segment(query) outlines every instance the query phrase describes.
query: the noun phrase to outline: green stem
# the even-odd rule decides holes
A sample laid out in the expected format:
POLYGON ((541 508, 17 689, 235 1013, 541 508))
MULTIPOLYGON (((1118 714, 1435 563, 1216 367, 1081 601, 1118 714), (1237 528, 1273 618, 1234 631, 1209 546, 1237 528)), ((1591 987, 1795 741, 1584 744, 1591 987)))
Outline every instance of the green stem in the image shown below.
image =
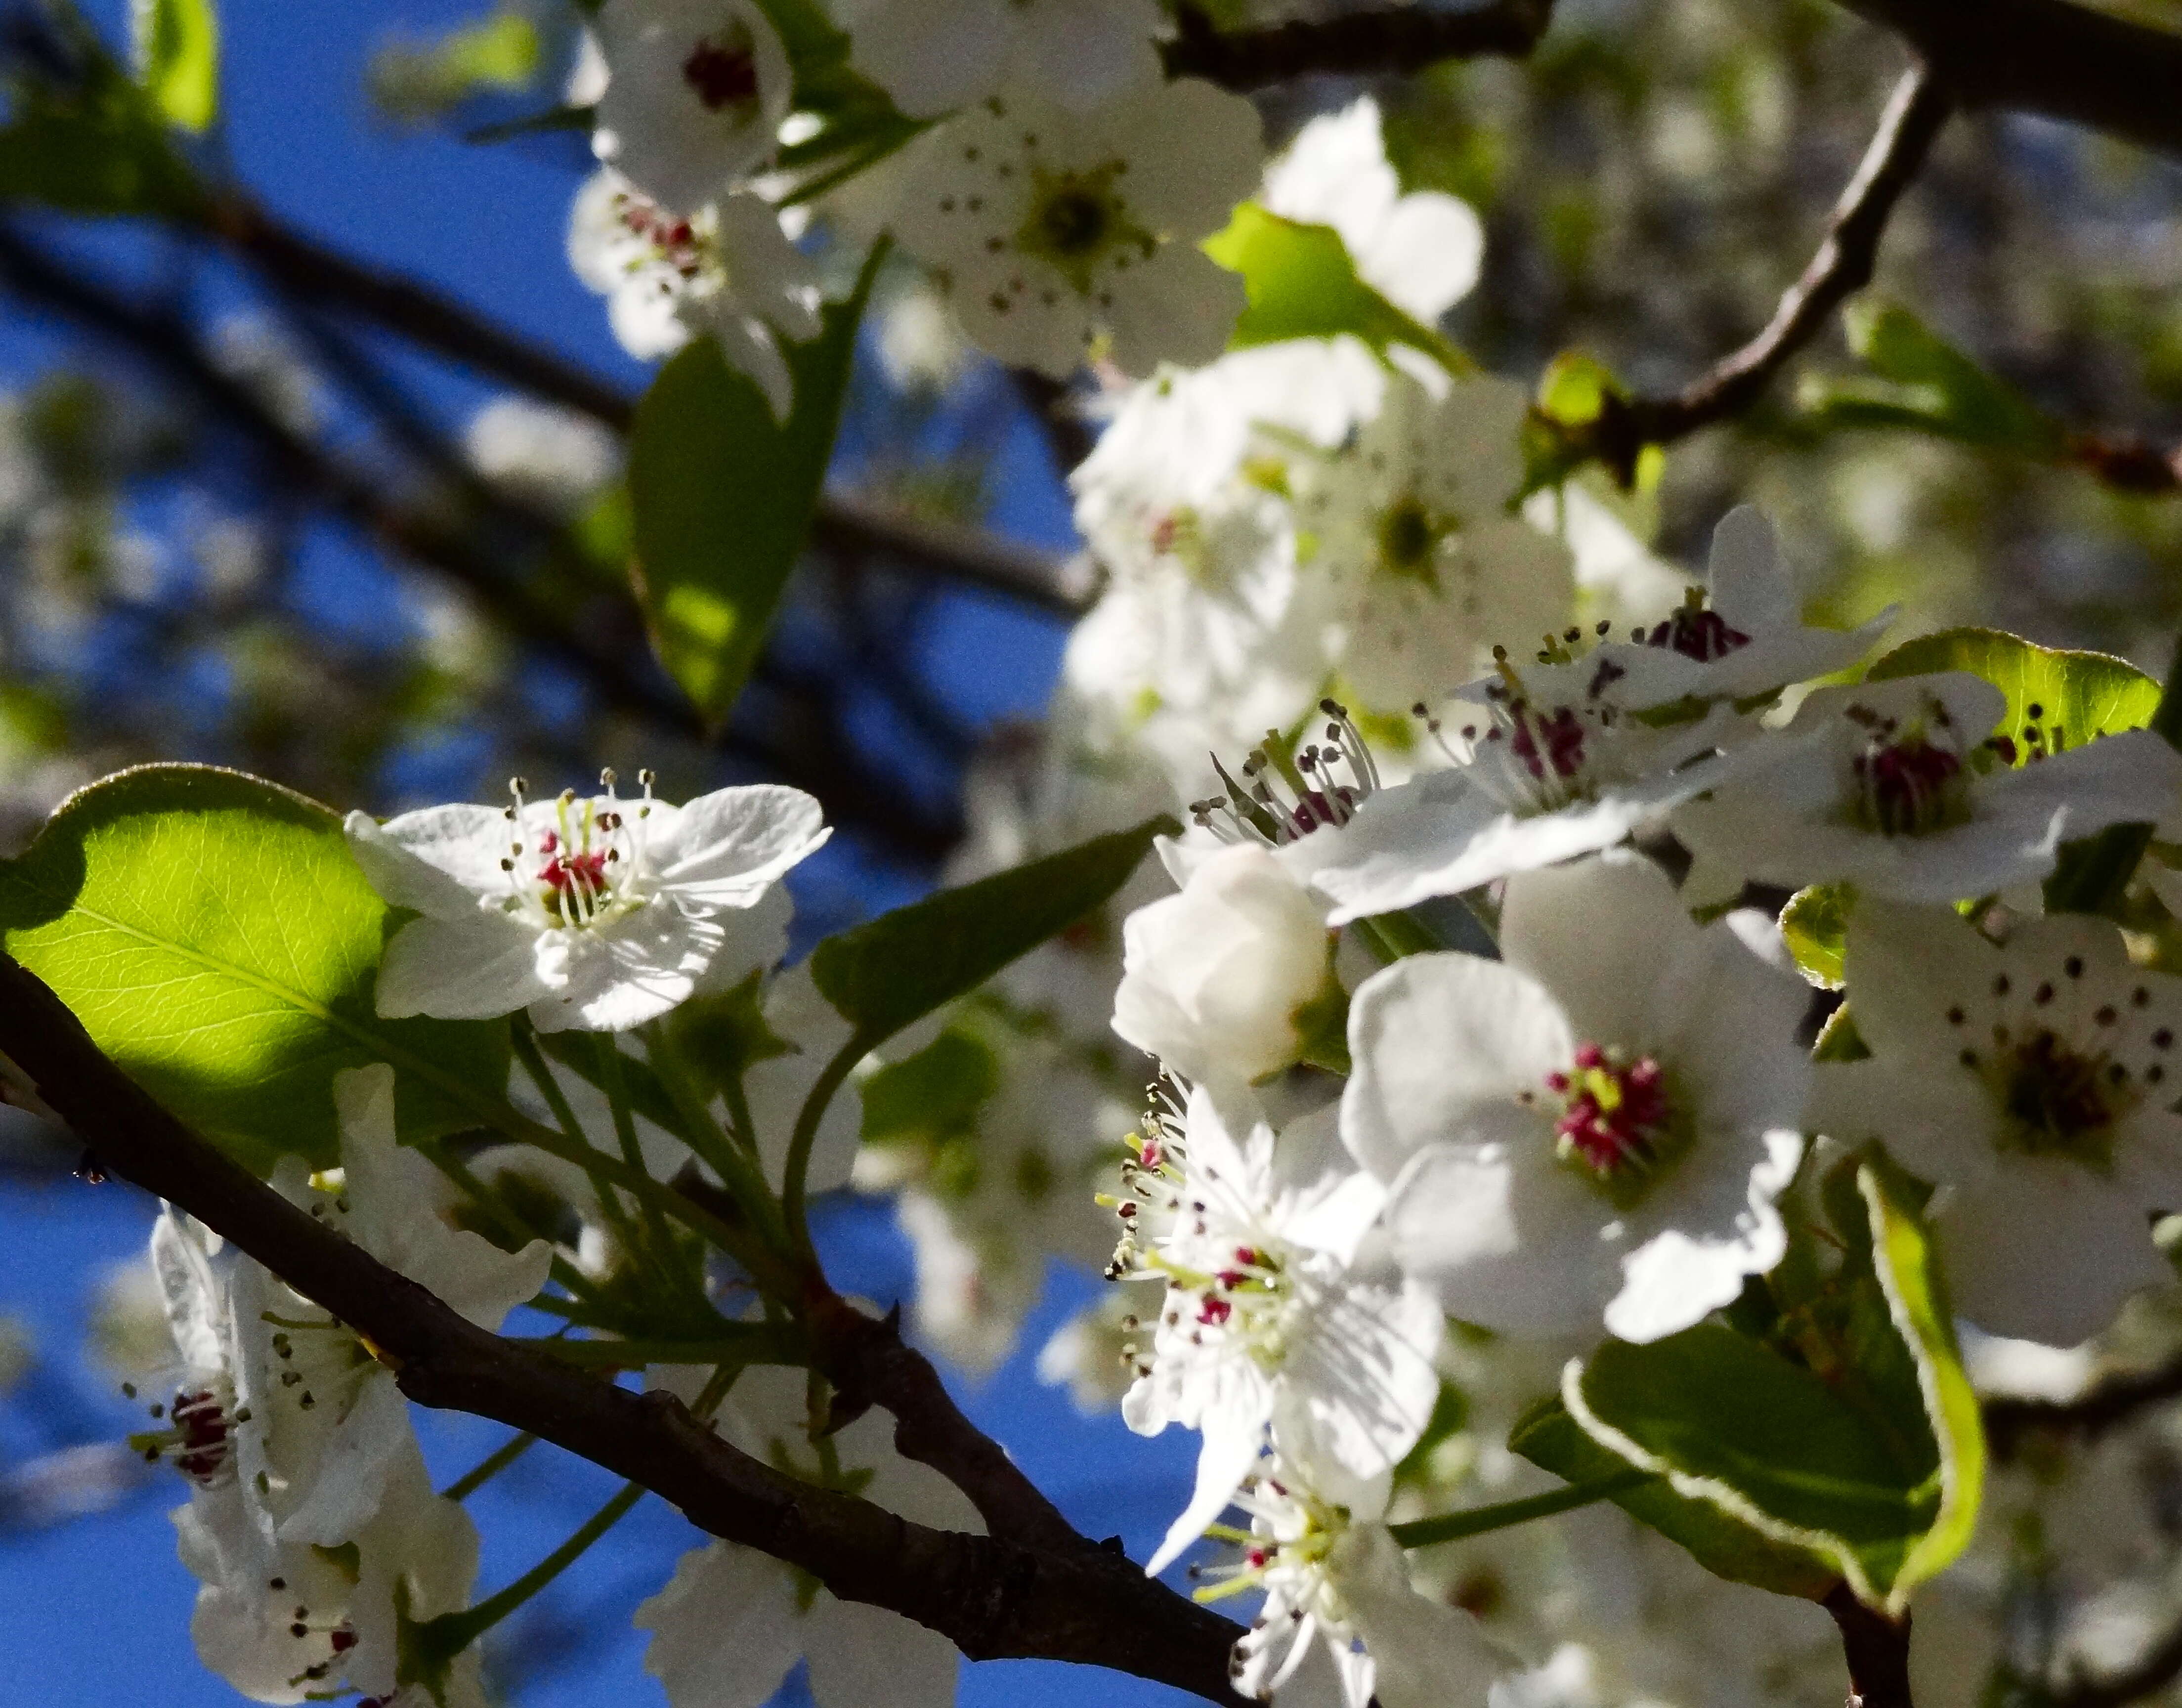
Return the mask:
POLYGON ((1608 1499, 1656 1479, 1651 1473, 1632 1470, 1591 1483, 1573 1485, 1528 1498, 1460 1511, 1389 1527, 1393 1540, 1404 1549, 1415 1549, 1461 1539, 1542 1519, 1608 1499))
MULTIPOLYGON (((2150 824, 2123 824, 2110 827, 2074 850, 2064 850, 2063 860, 2045 887, 2048 912, 2111 913, 2119 907, 2128 884, 2152 841, 2155 827, 2150 824)), ((2178 639, 2161 696, 2146 725, 2175 747, 2182 749, 2182 639, 2178 639)))
POLYGON ((647 1492, 640 1484, 629 1483, 557 1549, 512 1583, 469 1609, 422 1622, 412 1639, 432 1653, 452 1658, 545 1589, 627 1514, 647 1492))
MULTIPOLYGON (((776 1246, 785 1246, 786 1233, 780 1210, 750 1148, 737 1142, 717 1122, 689 1069, 664 1028, 654 1024, 644 1033, 651 1068, 683 1116, 688 1128, 684 1137, 701 1159, 713 1168, 742 1210, 776 1246)), ((743 1106, 741 1088, 738 1080, 732 1082, 731 1109, 743 1106)), ((745 1106, 741 1117, 752 1147, 756 1134, 749 1133, 745 1106)))
POLYGON ((461 1501, 518 1460, 538 1441, 538 1436, 526 1432, 515 1435, 441 1492, 441 1498, 461 1501))
MULTIPOLYGON (((617 1036, 607 1031, 591 1034, 598 1083, 606 1096, 623 1161, 632 1171, 650 1178, 635 1128, 617 1036)), ((673 1249, 662 1214, 655 1202, 646 1201, 642 1206, 652 1249, 662 1262, 673 1249)))
POLYGON ((789 1235, 798 1251, 808 1257, 813 1254, 806 1217, 807 1173, 819 1126, 830 1103, 856 1065, 872 1046, 860 1034, 853 1037, 826 1065, 800 1111, 784 1167, 783 1207, 789 1235))

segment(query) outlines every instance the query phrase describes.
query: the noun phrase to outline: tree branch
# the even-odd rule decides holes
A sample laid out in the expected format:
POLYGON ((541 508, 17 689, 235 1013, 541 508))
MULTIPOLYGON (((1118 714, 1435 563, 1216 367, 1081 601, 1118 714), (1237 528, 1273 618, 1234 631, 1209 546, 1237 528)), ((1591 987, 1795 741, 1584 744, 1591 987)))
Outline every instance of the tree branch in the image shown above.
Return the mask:
POLYGON ((1488 3, 1457 10, 1419 4, 1360 11, 1323 20, 1299 20, 1266 28, 1222 32, 1193 3, 1177 8, 1177 35, 1165 47, 1166 68, 1172 76, 1198 76, 1236 91, 1250 91, 1313 74, 1368 75, 1416 71, 1441 60, 1479 57, 1525 58, 1533 50, 1549 25, 1554 0, 1488 0, 1488 3))
POLYGON ((2078 1678, 2064 1689, 2040 1694, 2050 1708, 2116 1708, 2159 1694, 2182 1676, 2182 1623, 2168 1631, 2132 1666, 2118 1673, 2078 1678))
POLYGON ((2164 152, 2182 152, 2182 33, 2134 22, 2067 0, 1986 0, 1968 6, 1957 0, 1837 0, 1839 3, 1904 37, 1924 61, 1945 77, 1963 105, 2012 109, 2078 123, 2164 152))
POLYGON ((1824 238, 1802 274, 1782 297, 1770 321, 1757 336, 1674 395, 1662 397, 1609 397, 1598 418, 1574 435, 1581 454, 1598 457, 1626 484, 1645 446, 1670 444, 1750 407, 1784 366, 1820 331, 1842 302, 1869 282, 1888 219, 1954 110, 1954 97, 1929 69, 1920 66, 1904 75, 1893 93, 1861 164, 1835 207, 1824 238))
POLYGON ((1854 1596, 1845 1582, 1836 1585, 1822 1602, 1839 1629, 1850 1677, 1849 1708, 1913 1708, 1908 1665, 1911 1627, 1907 1614, 1897 1622, 1869 1608, 1854 1596))
POLYGON ((664 1394, 637 1395, 473 1326, 435 1296, 317 1223, 184 1126, 110 1062, 51 990, 14 960, 0 955, 0 1045, 39 1095, 68 1122, 109 1174, 130 1180, 186 1210, 367 1339, 409 1397, 424 1406, 465 1411, 530 1433, 658 1493, 710 1533, 759 1550, 811 1573, 839 1597, 893 1610, 946 1636, 969 1658, 1039 1658, 1104 1666, 1226 1701, 1229 1651, 1240 1628, 1148 1578, 1124 1556, 1066 1530, 1046 1544, 939 1531, 905 1520, 857 1497, 801 1483, 739 1451, 664 1394))
POLYGON ((2011 1457, 2027 1437, 2040 1432, 2093 1439, 2156 1406, 2182 1398, 2182 1357, 2151 1369, 2112 1375, 2098 1382, 2072 1401, 2001 1398, 1985 1402, 1983 1411, 1986 1437, 1996 1458, 2011 1457))

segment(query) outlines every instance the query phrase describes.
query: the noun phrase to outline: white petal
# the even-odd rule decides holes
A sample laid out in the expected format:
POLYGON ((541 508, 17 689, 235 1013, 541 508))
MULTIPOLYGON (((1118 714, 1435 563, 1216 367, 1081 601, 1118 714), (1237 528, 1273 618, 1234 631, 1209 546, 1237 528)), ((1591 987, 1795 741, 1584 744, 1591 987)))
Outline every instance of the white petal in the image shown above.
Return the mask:
POLYGON ((467 913, 457 918, 427 917, 408 921, 388 944, 376 980, 376 1012, 384 1018, 400 1018, 422 1014, 441 1019, 496 1018, 541 998, 547 990, 536 971, 537 931, 507 913, 479 910, 474 904, 467 913))
POLYGON ((667 1586, 637 1608, 633 1622, 654 1634, 645 1651, 645 1669, 660 1680, 672 1708, 762 1708, 804 1652, 804 1622, 797 1611, 797 1585, 789 1567, 757 1551, 721 1540, 683 1555, 667 1586))
POLYGON ((352 812, 343 825, 351 849, 376 890, 391 904, 435 917, 458 919, 476 909, 478 897, 507 893, 509 880, 498 862, 507 852, 511 829, 501 809, 457 802, 405 813, 379 825, 361 812, 352 812))
MULTIPOLYGON (((1691 920, 1664 872, 1650 860, 1628 852, 1610 854, 1568 865, 1517 874, 1508 881, 1501 918, 1501 949, 1508 964, 1527 973, 1555 995, 1577 1040, 1629 1048, 1657 1043, 1664 1018, 1661 986, 1686 956, 1700 951, 1706 934, 1691 920)), ((1731 938, 1725 938, 1731 952, 1743 953, 1731 938)))
POLYGON ((2107 1327, 2123 1303, 2137 1289, 2173 1279, 2173 1272, 2152 1241, 2146 1218, 2129 1196, 2078 1164, 2057 1159, 2014 1158, 1978 1188, 1956 1193, 1937 1212, 1941 1251, 1956 1308, 1990 1333, 2063 1347, 2076 1345, 2107 1327))
POLYGON ((1405 1564, 1390 1534, 1378 1524, 1357 1524, 1342 1539, 1334 1563, 1341 1594, 1358 1635, 1377 1662, 1376 1694, 1382 1708, 1479 1708, 1505 1663, 1471 1614, 1417 1593, 1410 1585, 1405 1564))
POLYGON ((867 1708, 883 1703, 889 1708, 949 1708, 955 1700, 959 1666, 958 1652, 944 1637, 888 1610, 839 1600, 822 1591, 809 1616, 806 1644, 811 1693, 817 1708, 867 1708))
POLYGON ((672 835, 652 846, 652 861, 660 884, 692 903, 711 907, 743 907, 824 843, 829 836, 818 801, 803 791, 784 785, 757 785, 720 790, 684 803, 672 835))
POLYGON ((299 1505, 280 1522, 279 1535, 283 1543, 336 1546, 353 1539, 377 1509, 390 1465, 402 1447, 411 1440, 407 1403, 389 1372, 375 1368, 363 1374, 360 1393, 318 1456, 314 1476, 299 1505))
POLYGON ((1176 1560, 1227 1507, 1258 1461, 1264 1436, 1265 1417, 1261 1412, 1254 1422, 1245 1417, 1227 1414, 1205 1417, 1200 1451, 1191 1500, 1170 1528, 1145 1569, 1148 1576, 1156 1576, 1176 1560))
POLYGON ((1548 1145, 1551 1135, 1536 1112, 1515 1102, 1522 1093, 1543 1094, 1547 1075, 1567 1068, 1576 1042, 1559 1006, 1539 982, 1510 966, 1458 953, 1409 957, 1372 976, 1351 999, 1349 1043, 1354 1070, 1343 1096, 1343 1138, 1360 1162, 1382 1179, 1391 1180, 1421 1147, 1441 1141, 1534 1132, 1548 1145))

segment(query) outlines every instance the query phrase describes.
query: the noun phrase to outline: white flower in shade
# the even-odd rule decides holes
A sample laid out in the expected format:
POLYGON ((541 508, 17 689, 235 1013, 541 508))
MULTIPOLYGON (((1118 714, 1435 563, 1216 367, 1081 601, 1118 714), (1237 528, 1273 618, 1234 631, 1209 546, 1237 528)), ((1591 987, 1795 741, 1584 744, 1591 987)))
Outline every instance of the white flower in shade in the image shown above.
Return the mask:
POLYGON ((1234 1689, 1242 1696, 1295 1708, 1421 1708, 1485 1703, 1496 1679, 1510 1667, 1469 1613, 1415 1591, 1402 1554, 1382 1520, 1387 1499, 1387 1479, 1315 1478, 1303 1467, 1276 1458, 1236 1500, 1250 1519, 1249 1530, 1233 1533, 1241 1559, 1205 1573, 1214 1583, 1198 1593, 1205 1600, 1259 1589, 1265 1597, 1230 1661, 1234 1689))
POLYGON ((791 99, 792 74, 785 48, 761 6, 754 0, 606 0, 592 24, 609 79, 596 104, 592 148, 598 157, 666 208, 685 213, 720 198, 772 153, 791 99))
POLYGON ((1203 255, 1195 242, 1219 228, 1258 177, 1259 123, 1249 102, 1199 81, 1184 80, 1130 93, 1090 113, 1075 114, 1014 89, 990 97, 920 137, 902 153, 893 188, 893 228, 906 249, 928 265, 971 336, 998 358, 1064 378, 1105 340, 1122 369, 1145 373, 1163 359, 1199 363, 1217 356, 1246 301, 1243 281, 1203 255))
POLYGON ((572 206, 568 247, 571 266, 587 287, 607 298, 609 320, 617 339, 631 355, 645 360, 671 353, 694 336, 713 336, 727 360, 756 382, 778 418, 785 418, 792 402, 792 380, 779 340, 807 340, 819 330, 817 275, 814 265, 789 241, 772 206, 753 195, 730 195, 685 214, 667 212, 608 168, 587 180, 572 206))
POLYGON ((1119 1034, 1191 1081, 1254 1081, 1295 1063, 1309 1046, 1314 1007, 1330 995, 1338 1002, 1323 906, 1265 848, 1247 844, 1222 848, 1197 866, 1182 892, 1136 910, 1124 924, 1124 973, 1114 1000, 1114 1029, 1119 1034))
POLYGON ((1893 607, 1852 631, 1808 628, 1802 623, 1797 584, 1782 561, 1773 526, 1755 507, 1743 506, 1729 512, 1714 530, 1705 586, 1690 585, 1680 607, 1656 624, 1636 623, 1630 640, 1604 642, 1565 668, 1576 670, 1611 669, 1620 699, 1633 707, 1653 708, 1688 701, 1753 702, 1769 699, 1789 685, 1845 669, 1867 653, 1895 617, 1893 607))
POLYGON ((1343 1098, 1343 1135, 1360 1162, 1389 1185, 1386 1223, 1403 1270, 1432 1285, 1450 1316, 1524 1335, 1576 1332, 1599 1321, 1622 1339, 1648 1342, 1693 1324, 1779 1260, 1786 1241, 1775 1202, 1798 1162, 1808 1067, 1795 1037, 1808 991, 1778 961, 1777 932, 1753 913, 1699 928, 1656 867, 1621 851, 1587 862, 1511 878, 1505 891, 1499 963, 1457 953, 1413 956, 1377 973, 1355 993, 1349 1029, 1354 1071, 1343 1098))
POLYGON ((617 438, 597 419, 571 408, 517 396, 504 396, 485 406, 471 419, 464 435, 464 454, 473 470, 496 487, 551 515, 572 519, 593 503, 621 471, 623 455, 617 438))
POLYGON ((1569 620, 1575 591, 1566 550, 1508 512, 1522 475, 1519 436, 1528 404, 1521 388, 1489 375, 1458 380, 1437 400, 1414 379, 1391 378, 1380 413, 1338 456, 1299 471, 1297 525, 1311 541, 1309 572, 1324 585, 1331 666, 1346 694, 1372 712, 1403 715, 1417 702, 1435 702, 1488 663, 1494 646, 1560 631, 1569 620))
POLYGON ((233 1486, 200 1492, 173 1515, 182 1563, 202 1581, 191 1622, 191 1634, 202 1662, 253 1700, 278 1703, 327 1700, 352 1689, 385 1704, 445 1708, 485 1708, 479 1656, 474 1648, 454 1659, 435 1697, 419 1684, 401 1685, 401 1620, 427 1620, 467 1607, 479 1562, 477 1532, 458 1504, 436 1496, 414 1439, 405 1435, 392 1456, 379 1507, 342 1549, 267 1542, 251 1521, 242 1491, 233 1486))
MULTIPOLYGON (((1156 1574, 1206 1529, 1254 1469, 1268 1437, 1285 1459, 1332 1477, 1365 1479, 1387 1474, 1421 1435, 1437 1398, 1440 1315, 1426 1289, 1356 1264, 1385 1195, 1377 1181, 1350 1167, 1338 1149, 1331 1108, 1293 1123, 1278 1137, 1243 1098, 1227 1113, 1202 1087, 1190 1095, 1182 1129, 1182 1156, 1159 1158, 1149 1173, 1171 1184, 1169 1226, 1147 1239, 1125 1234, 1138 1277, 1166 1281, 1147 1368, 1124 1398, 1123 1417, 1138 1434, 1157 1434, 1171 1422, 1199 1430, 1203 1437, 1193 1494, 1146 1569, 1156 1574)), ((1141 1158, 1129 1173, 1139 1185, 1152 1185, 1141 1158)), ((1160 1123, 1158 1144, 1172 1144, 1172 1125, 1160 1123)))
POLYGON ((1084 110, 1158 82, 1162 71, 1153 39, 1167 29, 1165 14, 1154 0, 835 0, 835 14, 852 35, 850 63, 911 117, 936 118, 1013 84, 1070 108, 1084 110))
POLYGON ((1994 1334, 2072 1346, 2105 1328, 2131 1292, 2173 1275, 2150 1235, 2152 1217, 2182 1204, 2182 1119, 2171 1112, 2182 1072, 2174 1056, 2182 1025, 2182 980, 2134 968, 2118 928, 2097 918, 2068 915, 2021 922, 2003 946, 1995 946, 1949 908, 1891 905, 1859 899, 1847 924, 1846 972, 1858 1034, 1872 1052, 1871 1059, 1825 1066, 1818 1074, 1813 1123, 1847 1144, 1878 1137, 1899 1163, 1941 1189, 1932 1205, 1955 1306, 1994 1334))
POLYGON ((1755 728, 1724 704, 1681 722, 1648 722, 1620 698, 1614 674, 1554 664, 1521 672, 1503 660, 1500 676, 1467 687, 1428 728, 1456 765, 1365 795, 1349 819, 1295 842, 1282 857, 1332 901, 1332 924, 1409 907, 1429 897, 1460 894, 1496 880, 1610 848, 1705 789, 1720 774, 1720 750, 1746 738, 1755 728))
POLYGON ((1329 225, 1340 234, 1361 279, 1399 308, 1429 326, 1475 286, 1481 267, 1484 243, 1482 224, 1466 202, 1437 191, 1402 194, 1398 177, 1386 158, 1378 104, 1366 95, 1338 114, 1324 114, 1307 123, 1266 173, 1261 202, 1271 211, 1296 221, 1329 225))
MULTIPOLYGON (((944 1708, 955 1700, 958 1655, 947 1639, 889 1611, 837 1598, 790 1567, 755 1550, 717 1540, 683 1556, 667 1586, 637 1609, 635 1624, 651 1633, 645 1667, 660 1680, 672 1708, 757 1708, 772 1699, 799 1659, 807 1664, 810 1694, 820 1708, 864 1708, 882 1702, 906 1708, 944 1708)), ((746 1452, 804 1480, 849 1489, 903 1517, 940 1528, 982 1533, 983 1527, 966 1498, 935 1471, 904 1459, 892 1449, 892 1418, 874 1410, 816 1445, 809 1438, 804 1372, 773 1367, 745 1370, 722 1409, 719 1428, 746 1452)), ((704 1384, 708 1370, 655 1372, 655 1381, 678 1391, 704 1384)))
MULTIPOLYGON (((411 1437, 407 1404, 392 1375, 357 1335, 256 1263, 241 1263, 231 1282, 240 1423, 235 1434, 236 1464, 269 1536, 280 1544, 337 1546, 352 1539, 379 1506, 390 1466, 411 1437)), ((509 1310, 536 1295, 551 1267, 551 1249, 542 1239, 512 1254, 443 1219, 446 1189, 430 1163, 396 1140, 393 1069, 379 1063, 335 1075, 335 1093, 341 1117, 342 1169, 339 1180, 312 1178, 296 1158, 285 1158, 273 1181, 288 1197, 480 1327, 496 1331, 509 1310)))
POLYGON ((1038 1352, 1035 1370, 1042 1384, 1066 1388, 1077 1410, 1088 1417, 1110 1412, 1118 1406, 1136 1375, 1134 1353, 1138 1327, 1128 1288, 1110 1288, 1094 1302, 1071 1317, 1051 1335, 1038 1352))
POLYGON ((1521 513, 1531 525, 1560 541, 1571 554, 1579 618, 1608 623, 1609 629, 1646 624, 1685 596, 1688 576, 1654 554, 1612 506, 1576 478, 1560 485, 1535 491, 1522 502, 1521 513))
POLYGON ((359 811, 346 821, 349 845, 374 888, 389 903, 418 913, 390 941, 378 977, 377 1010, 385 1018, 488 1018, 525 1008, 539 1029, 626 1030, 665 1013, 700 990, 720 988, 778 958, 784 946, 778 912, 758 907, 784 873, 828 840, 817 801, 792 787, 758 785, 720 790, 679 806, 651 799, 648 774, 641 800, 618 799, 607 774, 604 795, 530 801, 518 782, 509 808, 459 804, 421 809, 379 824, 359 811))
POLYGON ((1975 675, 1951 672, 1814 690, 1784 730, 1743 750, 1709 796, 1675 812, 1670 827, 1694 856, 1689 888, 1701 901, 1736 895, 1745 879, 1795 889, 1815 883, 1852 883, 1861 893, 1907 901, 1950 901, 1991 895, 2041 880, 2053 871, 2061 845, 2120 823, 2157 823, 2182 794, 2182 757, 2151 730, 2132 730, 2057 751, 2041 728, 2035 743, 2024 732, 1995 731, 2007 708, 2001 690, 1975 675))

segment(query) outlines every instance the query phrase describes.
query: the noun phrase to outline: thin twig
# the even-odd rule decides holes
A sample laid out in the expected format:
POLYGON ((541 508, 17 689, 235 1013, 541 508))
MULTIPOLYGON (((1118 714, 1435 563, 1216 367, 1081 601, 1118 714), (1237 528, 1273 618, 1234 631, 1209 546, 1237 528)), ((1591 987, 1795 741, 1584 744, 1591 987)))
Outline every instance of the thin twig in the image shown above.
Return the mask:
POLYGON ((1534 49, 1550 23, 1553 0, 1489 0, 1489 3, 1456 10, 1426 5, 1380 8, 1320 20, 1299 20, 1260 29, 1222 32, 1193 3, 1177 8, 1177 34, 1165 49, 1166 69, 1174 76, 1197 76, 1238 91, 1253 90, 1315 74, 1366 75, 1413 72, 1443 60, 1481 57, 1525 58, 1534 49))
POLYGON ((483 1416, 530 1433, 661 1494, 711 1533, 772 1555, 809 1573, 841 1598, 888 1608, 945 1635, 970 1658, 1042 1658, 1105 1666, 1227 1701, 1229 1654, 1241 1628, 1148 1578, 1122 1555, 1071 1533, 1047 1545, 930 1529, 852 1495, 798 1481, 732 1446, 663 1392, 638 1395, 476 1328, 435 1296, 304 1213, 174 1118, 102 1055, 68 1008, 33 973, 0 955, 0 1047, 89 1147, 103 1170, 178 1205, 366 1338, 416 1402, 483 1416))
POLYGON ((1919 171, 1954 108, 1953 97, 1927 68, 1920 66, 1905 74, 1892 94, 1869 147, 1829 220, 1825 235, 1803 274, 1783 295, 1769 323, 1757 336, 1671 396, 1629 398, 1609 397, 1601 415, 1579 434, 1580 448, 1606 463, 1625 483, 1631 478, 1638 455, 1647 445, 1667 445, 1749 408, 1785 365, 1820 331, 1842 302, 1871 280, 1880 241, 1894 208, 1919 171))
POLYGON ((2012 1456, 2028 1436, 2041 1433, 2093 1440, 2151 1408, 2182 1398, 2182 1357, 2151 1369, 2107 1376, 2072 1401, 2004 1398, 1988 1400, 1984 1406, 1985 1429, 1994 1456, 2002 1459, 2012 1456))

